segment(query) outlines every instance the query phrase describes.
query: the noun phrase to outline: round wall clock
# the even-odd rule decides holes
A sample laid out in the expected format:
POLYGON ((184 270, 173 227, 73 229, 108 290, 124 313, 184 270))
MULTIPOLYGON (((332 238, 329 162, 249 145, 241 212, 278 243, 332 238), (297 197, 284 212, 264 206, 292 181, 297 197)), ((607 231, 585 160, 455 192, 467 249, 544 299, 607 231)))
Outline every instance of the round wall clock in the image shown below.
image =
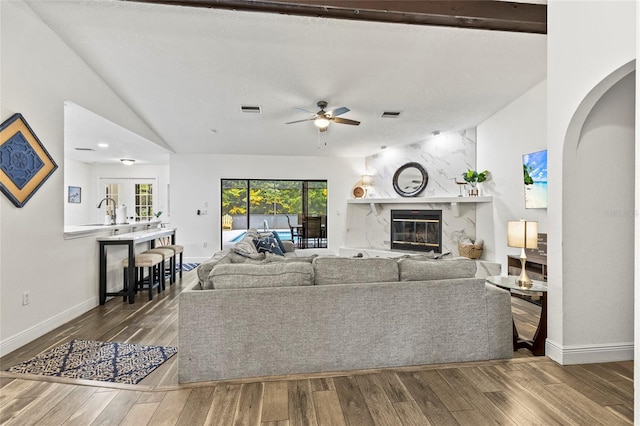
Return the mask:
POLYGON ((364 197, 365 193, 365 192, 364 188, 358 186, 353 189, 353 194, 355 198, 360 198, 364 197))

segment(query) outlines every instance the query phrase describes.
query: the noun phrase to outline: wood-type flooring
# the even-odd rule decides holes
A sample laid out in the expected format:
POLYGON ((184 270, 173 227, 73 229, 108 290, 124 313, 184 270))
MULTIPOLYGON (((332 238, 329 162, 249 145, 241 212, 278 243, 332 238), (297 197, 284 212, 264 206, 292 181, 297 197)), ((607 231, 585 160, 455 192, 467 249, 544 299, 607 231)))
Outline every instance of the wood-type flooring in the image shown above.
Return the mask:
MULTIPOLYGON (((144 295, 139 295, 135 304, 122 303, 121 298, 116 298, 0 359, 0 425, 260 425, 264 426, 307 425, 621 425, 633 424, 633 361, 567 366, 560 366, 546 357, 534 357, 525 349, 518 350, 510 360, 410 367, 263 378, 181 385, 177 384, 177 356, 171 359, 137 385, 117 385, 109 383, 11 374, 4 370, 45 350, 74 338, 178 346, 177 337, 178 293, 196 278, 195 271, 191 271, 175 284, 149 302, 144 295)), ((540 310, 536 305, 512 297, 514 319, 522 335, 532 337, 540 310)))

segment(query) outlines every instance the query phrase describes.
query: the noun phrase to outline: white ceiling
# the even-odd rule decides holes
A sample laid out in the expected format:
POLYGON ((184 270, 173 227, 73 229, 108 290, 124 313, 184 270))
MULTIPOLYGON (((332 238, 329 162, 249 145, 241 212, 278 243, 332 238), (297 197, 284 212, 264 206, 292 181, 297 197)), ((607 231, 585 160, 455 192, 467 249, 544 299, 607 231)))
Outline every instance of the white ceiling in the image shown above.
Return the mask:
MULTIPOLYGON (((448 132, 476 126, 546 77, 546 35, 354 21, 148 4, 107 0, 70 0, 48 1, 26 0, 32 8, 176 153, 312 155, 355 157, 371 155, 384 146, 403 145, 425 140, 433 131, 448 132), (319 134, 311 122, 284 125, 289 121, 308 117, 294 107, 315 111, 318 100, 326 100, 331 108, 346 106, 352 110, 341 117, 362 121, 360 127, 332 123, 327 133, 319 134), (260 105, 263 114, 242 114, 240 105, 260 105), (380 118, 383 111, 401 111, 398 119, 380 118)), ((105 125, 82 129, 77 134, 97 133, 95 139, 110 139, 105 125)), ((71 146, 83 143, 71 140, 71 146)))

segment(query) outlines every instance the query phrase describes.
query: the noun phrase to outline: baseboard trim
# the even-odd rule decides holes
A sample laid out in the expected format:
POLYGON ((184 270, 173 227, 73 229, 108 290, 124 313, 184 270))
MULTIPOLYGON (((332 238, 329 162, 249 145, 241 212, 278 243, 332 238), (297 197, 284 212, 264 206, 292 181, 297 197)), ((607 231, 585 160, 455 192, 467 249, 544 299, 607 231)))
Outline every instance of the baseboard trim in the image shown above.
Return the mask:
POLYGON ((9 353, 29 343, 60 326, 98 306, 99 302, 97 298, 85 301, 58 314, 0 342, 0 357, 4 356, 9 353))
POLYGON ((561 346, 547 338, 545 346, 545 354, 550 358, 561 365, 584 364, 590 363, 609 362, 632 360, 634 359, 634 342, 624 342, 612 344, 594 345, 571 345, 561 346))

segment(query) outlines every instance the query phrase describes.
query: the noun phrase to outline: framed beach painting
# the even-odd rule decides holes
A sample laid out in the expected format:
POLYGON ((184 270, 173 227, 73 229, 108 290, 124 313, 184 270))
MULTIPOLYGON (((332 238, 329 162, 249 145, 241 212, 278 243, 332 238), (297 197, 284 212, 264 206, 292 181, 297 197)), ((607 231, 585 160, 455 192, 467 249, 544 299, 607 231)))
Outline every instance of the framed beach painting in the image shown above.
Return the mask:
POLYGON ((531 153, 522 155, 525 195, 525 208, 547 208, 547 150, 543 150, 531 153))

